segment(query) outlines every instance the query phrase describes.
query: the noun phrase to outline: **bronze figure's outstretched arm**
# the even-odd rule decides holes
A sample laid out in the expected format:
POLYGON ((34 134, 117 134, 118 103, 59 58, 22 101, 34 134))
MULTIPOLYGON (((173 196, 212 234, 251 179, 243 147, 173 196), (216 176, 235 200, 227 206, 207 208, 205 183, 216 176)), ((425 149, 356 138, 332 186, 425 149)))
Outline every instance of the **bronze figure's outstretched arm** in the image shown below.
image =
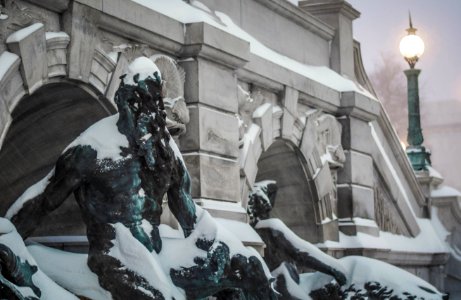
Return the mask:
MULTIPOLYGON (((35 230, 45 216, 60 206, 71 193, 79 187, 82 177, 75 164, 75 157, 81 152, 85 150, 84 147, 79 146, 68 149, 58 160, 56 164, 54 174, 51 173, 45 185, 39 193, 27 199, 29 189, 16 201, 21 203, 14 203, 7 212, 6 217, 10 219, 15 226, 19 234, 25 239, 35 230)), ((37 188, 37 185, 41 185, 46 178, 35 184, 30 189, 37 188)))

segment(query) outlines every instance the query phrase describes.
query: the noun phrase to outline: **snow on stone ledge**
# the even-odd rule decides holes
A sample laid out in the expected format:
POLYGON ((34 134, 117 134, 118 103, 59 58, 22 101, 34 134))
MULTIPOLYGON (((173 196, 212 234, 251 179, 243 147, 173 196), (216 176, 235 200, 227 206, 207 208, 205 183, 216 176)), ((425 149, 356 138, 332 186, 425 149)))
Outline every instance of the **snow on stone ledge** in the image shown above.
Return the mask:
POLYGON ((449 186, 441 186, 436 189, 432 190, 431 195, 431 197, 439 198, 446 197, 457 197, 461 196, 461 192, 449 186))
POLYGON ((9 36, 8 37, 6 41, 6 43, 9 43, 18 42, 22 40, 26 37, 30 35, 30 34, 43 27, 44 25, 41 23, 36 23, 34 24, 29 26, 15 32, 9 36))
POLYGON ((161 0, 131 0, 160 13, 178 21, 184 24, 200 22, 204 22, 233 35, 250 43, 250 49, 251 53, 312 80, 340 92, 353 91, 364 95, 369 98, 377 100, 374 96, 365 89, 353 81, 344 77, 327 67, 323 66, 310 66, 290 58, 269 48, 233 22, 231 18, 222 12, 208 13, 211 10, 203 4, 197 1, 192 1, 192 6, 181 0, 171 0, 167 1, 161 0))
POLYGON ((46 40, 48 40, 58 38, 70 40, 70 39, 69 35, 65 32, 46 32, 45 35, 46 40))
POLYGON ((8 71, 14 64, 17 61, 19 61, 19 56, 13 53, 6 51, 4 51, 0 56, 0 82, 1 80, 2 82, 3 78, 8 71))
POLYGON ((429 219, 422 219, 418 218, 417 221, 421 231, 419 235, 415 237, 407 237, 402 235, 398 235, 387 232, 380 231, 379 237, 374 236, 359 232, 356 236, 349 236, 339 232, 339 242, 333 241, 327 241, 316 245, 321 248, 337 249, 364 248, 379 249, 405 252, 426 253, 447 253, 449 250, 441 239, 438 232, 437 232, 429 219))

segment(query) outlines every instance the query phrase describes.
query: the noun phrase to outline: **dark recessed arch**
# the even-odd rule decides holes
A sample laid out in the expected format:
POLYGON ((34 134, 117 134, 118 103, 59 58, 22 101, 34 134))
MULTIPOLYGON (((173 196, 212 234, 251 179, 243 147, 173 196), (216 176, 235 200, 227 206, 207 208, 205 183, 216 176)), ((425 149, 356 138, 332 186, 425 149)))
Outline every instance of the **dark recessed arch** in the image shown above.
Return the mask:
POLYGON ((278 190, 274 208, 271 213, 271 217, 278 218, 285 222, 286 225, 302 238, 313 243, 321 242, 322 238, 320 235, 319 228, 316 223, 316 199, 314 194, 304 167, 302 156, 297 148, 287 141, 278 139, 264 152, 261 155, 258 162, 258 171, 256 181, 267 180, 273 180, 277 181, 278 190))
MULTIPOLYGON (((25 96, 18 104, 12 113, 13 121, 9 128, 0 151, 0 215, 4 215, 9 206, 30 186, 45 176, 53 167, 57 159, 68 144, 93 123, 116 112, 108 101, 99 98, 89 89, 70 82, 57 82, 45 85, 30 96, 25 96)), ((48 219, 37 230, 34 235, 78 235, 85 234, 85 229, 81 219, 77 205, 73 199, 68 199, 65 204, 50 215, 48 219)))

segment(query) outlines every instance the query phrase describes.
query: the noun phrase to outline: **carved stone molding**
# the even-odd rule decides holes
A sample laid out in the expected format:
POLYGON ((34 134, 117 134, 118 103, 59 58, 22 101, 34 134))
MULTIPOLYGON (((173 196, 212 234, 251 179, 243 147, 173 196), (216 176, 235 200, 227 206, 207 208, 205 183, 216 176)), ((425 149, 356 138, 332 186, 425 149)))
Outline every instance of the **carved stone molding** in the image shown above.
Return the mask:
POLYGON ((377 170, 374 170, 374 192, 375 220, 377 224, 381 231, 389 232, 395 234, 409 236, 410 238, 411 234, 404 224, 401 216, 398 211, 392 198, 384 182, 379 174, 377 170))

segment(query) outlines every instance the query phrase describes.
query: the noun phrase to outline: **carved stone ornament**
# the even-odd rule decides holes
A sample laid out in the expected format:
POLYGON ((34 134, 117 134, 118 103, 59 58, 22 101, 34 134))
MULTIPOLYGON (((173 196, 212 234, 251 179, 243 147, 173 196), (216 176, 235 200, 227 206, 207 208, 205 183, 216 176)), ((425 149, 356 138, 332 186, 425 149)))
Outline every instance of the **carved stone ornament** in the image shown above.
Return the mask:
POLYGON ((387 187, 376 169, 374 172, 375 181, 374 186, 374 196, 375 218, 377 224, 381 231, 389 232, 395 234, 400 235, 411 236, 408 230, 401 219, 402 218, 399 213, 387 189, 387 187))
POLYGON ((252 118, 253 114, 257 107, 259 107, 263 102, 263 97, 261 93, 257 92, 253 93, 244 89, 241 85, 238 85, 238 113, 237 117, 240 119, 239 125, 240 123, 239 139, 242 140, 245 133, 253 122, 252 118))
MULTIPOLYGON (((14 0, 4 1, 0 4, 0 40, 3 41, 12 33, 28 26, 34 23, 45 23, 44 17, 31 8, 26 6, 19 2, 14 0)), ((0 48, 0 52, 6 50, 2 42, 0 48)))
POLYGON ((342 132, 341 124, 337 121, 335 117, 331 115, 322 113, 316 118, 315 122, 316 126, 317 144, 318 149, 323 161, 324 160, 327 161, 331 166, 336 167, 341 166, 345 161, 345 155, 341 143, 341 130, 342 132))
POLYGON ((168 56, 160 54, 156 54, 149 58, 157 65, 161 73, 163 82, 163 87, 165 91, 163 97, 165 108, 167 115, 167 127, 172 135, 179 135, 184 133, 186 129, 184 126, 190 122, 189 112, 184 97, 185 71, 177 64, 175 60, 168 56))

